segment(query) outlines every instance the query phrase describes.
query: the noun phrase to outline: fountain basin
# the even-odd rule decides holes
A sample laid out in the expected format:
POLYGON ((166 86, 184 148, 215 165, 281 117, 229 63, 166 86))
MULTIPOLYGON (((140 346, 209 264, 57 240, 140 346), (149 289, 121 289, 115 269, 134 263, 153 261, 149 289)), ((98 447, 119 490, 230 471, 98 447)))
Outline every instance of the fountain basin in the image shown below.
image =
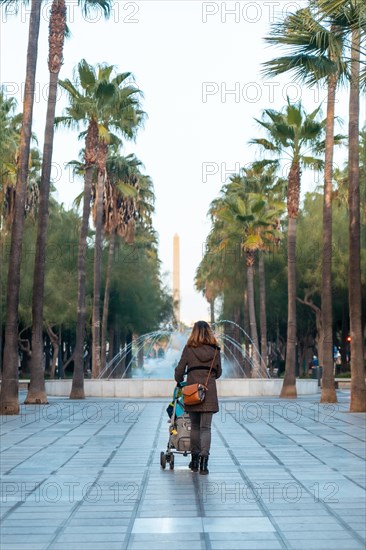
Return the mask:
MULTIPOLYGON (((112 379, 106 380, 100 379, 92 380, 88 379, 84 381, 85 397, 134 398, 171 398, 176 383, 169 379, 150 379, 136 378, 134 379, 112 379)), ((283 379, 234 379, 226 378, 217 381, 218 396, 222 398, 239 397, 252 397, 259 396, 278 397, 281 391, 283 379)), ((71 389, 72 380, 46 380, 46 393, 50 396, 69 396, 71 389)), ((296 379, 297 396, 317 394, 319 390, 318 381, 310 379, 296 379)))

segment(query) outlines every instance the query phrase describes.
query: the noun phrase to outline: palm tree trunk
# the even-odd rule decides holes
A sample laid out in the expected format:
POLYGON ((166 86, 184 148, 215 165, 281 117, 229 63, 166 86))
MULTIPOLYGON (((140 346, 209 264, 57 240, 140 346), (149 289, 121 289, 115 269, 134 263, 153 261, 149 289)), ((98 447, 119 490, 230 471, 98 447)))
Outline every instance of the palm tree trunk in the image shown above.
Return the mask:
POLYGON ((250 365, 248 360, 249 354, 249 338, 248 338, 250 330, 249 315, 248 294, 248 290, 246 285, 243 296, 244 300, 243 299, 244 325, 245 337, 244 341, 245 355, 245 359, 244 370, 247 377, 250 377, 251 375, 250 365))
POLYGON ((215 298, 213 298, 209 301, 210 309, 210 320, 211 324, 215 323, 215 298))
POLYGON ((94 167, 97 160, 98 146, 98 126, 95 120, 91 120, 89 125, 85 142, 85 163, 86 167, 84 181, 83 213, 80 234, 78 253, 78 287, 77 310, 76 342, 74 352, 74 366, 72 386, 70 395, 70 399, 81 399, 85 398, 84 385, 84 356, 85 332, 86 310, 85 302, 86 286, 86 264, 87 238, 89 223, 92 183, 94 167))
POLYGON ((36 70, 40 21, 41 4, 40 0, 32 0, 29 29, 26 75, 23 109, 23 114, 20 141, 16 188, 15 213, 11 233, 11 243, 8 270, 6 317, 6 334, 4 350, 4 363, 0 397, 0 413, 6 415, 19 414, 19 408, 18 391, 19 387, 18 372, 18 314, 20 283, 20 272, 22 243, 24 228, 24 213, 29 160, 36 70))
POLYGON ((335 389, 333 351, 333 326, 332 303, 332 191, 333 163, 334 133, 334 123, 335 101, 337 78, 336 74, 329 75, 328 82, 327 111, 325 143, 324 191, 323 204, 323 243, 322 266, 322 288, 321 297, 322 329, 323 345, 321 366, 323 367, 322 380, 321 403, 337 403, 337 397, 335 389))
POLYGON ((102 265, 102 244, 103 222, 103 196, 105 177, 105 170, 98 170, 97 196, 96 213, 94 255, 94 275, 93 298, 93 310, 92 333, 92 378, 96 378, 99 376, 101 367, 101 329, 100 306, 101 273, 102 265))
POLYGON ((352 32, 351 65, 351 73, 349 107, 349 145, 348 168, 349 187, 348 191, 349 225, 349 295, 351 350, 351 389, 350 412, 366 412, 366 393, 365 374, 363 356, 363 340, 361 314, 362 295, 361 284, 361 262, 360 213, 360 181, 359 158, 359 102, 360 88, 359 84, 360 64, 360 30, 355 28, 352 32))
POLYGON ((296 398, 297 394, 296 389, 295 362, 296 362, 296 218, 290 217, 288 223, 288 312, 287 335, 286 355, 285 374, 280 396, 282 398, 296 398))
POLYGON ((298 161, 294 160, 289 173, 288 182, 288 194, 287 198, 288 220, 288 310, 287 333, 286 356, 285 373, 284 380, 280 395, 281 398, 297 398, 296 383, 296 339, 297 335, 296 310, 296 222, 298 214, 300 189, 300 167, 298 161))
POLYGON ((58 334, 53 331, 51 326, 47 326, 47 332, 51 342, 53 349, 52 360, 50 372, 50 378, 54 380, 56 373, 56 365, 59 354, 60 345, 62 345, 61 338, 60 339, 61 330, 58 334))
MULTIPOLYGON (((106 364, 106 341, 108 318, 110 287, 111 276, 114 254, 115 247, 116 231, 113 229, 110 235, 109 250, 107 270, 104 296, 103 309, 102 324, 101 347, 101 372, 103 372, 105 368, 106 364)), ((109 341, 109 351, 112 352, 113 348, 113 343, 109 341)), ((109 360, 111 359, 111 355, 109 352, 109 360)))
POLYGON ((49 34, 49 91, 45 130, 40 189, 40 202, 39 206, 36 251, 33 282, 32 311, 32 354, 30 384, 25 402, 27 404, 48 404, 45 388, 43 362, 43 315, 45 271, 45 258, 49 212, 49 197, 53 147, 54 131, 54 124, 57 95, 58 78, 62 63, 64 39, 66 24, 66 9, 65 0, 54 0, 51 8, 49 34))
POLYGON ((348 370, 347 355, 347 338, 349 331, 349 319, 348 302, 345 298, 342 305, 342 318, 341 341, 341 372, 345 372, 348 370))
POLYGON ((260 251, 259 260, 259 264, 258 268, 259 276, 259 282, 260 304, 260 318, 261 340, 261 346, 262 368, 266 371, 268 360, 267 331, 266 301, 265 274, 264 253, 260 251))
POLYGON ((253 362, 252 377, 253 375, 253 369, 256 376, 261 369, 259 355, 259 347, 257 327, 255 311, 254 294, 254 282, 253 269, 254 257, 251 252, 246 252, 247 258, 247 284, 248 294, 249 316, 249 320, 251 337, 253 349, 253 362))
POLYGON ((89 224, 93 166, 86 167, 84 183, 83 204, 83 212, 78 251, 78 286, 77 309, 76 343, 74 353, 74 368, 71 393, 70 394, 70 399, 85 399, 84 384, 84 348, 85 332, 86 310, 85 302, 86 286, 86 263, 87 241, 87 236, 89 224))

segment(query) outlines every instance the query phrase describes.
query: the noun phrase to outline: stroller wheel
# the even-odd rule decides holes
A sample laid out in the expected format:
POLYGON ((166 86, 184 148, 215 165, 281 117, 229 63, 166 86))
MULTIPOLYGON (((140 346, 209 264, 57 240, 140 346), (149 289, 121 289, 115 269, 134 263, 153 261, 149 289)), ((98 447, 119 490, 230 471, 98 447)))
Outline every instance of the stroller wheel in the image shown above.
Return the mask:
POLYGON ((174 454, 172 453, 170 457, 170 462, 169 460, 170 468, 172 471, 174 468, 174 454))
POLYGON ((165 469, 166 465, 166 456, 163 450, 160 454, 160 463, 162 468, 165 469))

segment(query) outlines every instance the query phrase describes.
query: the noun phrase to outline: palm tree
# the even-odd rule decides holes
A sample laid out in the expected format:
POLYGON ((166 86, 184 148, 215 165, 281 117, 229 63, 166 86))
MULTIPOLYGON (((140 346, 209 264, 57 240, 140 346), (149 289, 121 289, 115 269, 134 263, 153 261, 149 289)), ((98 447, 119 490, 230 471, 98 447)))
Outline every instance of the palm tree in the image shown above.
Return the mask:
POLYGON ((348 134, 349 138, 348 161, 348 197, 349 219, 349 296, 351 351, 351 372, 352 373, 350 412, 366 412, 366 389, 363 354, 363 339, 361 306, 362 300, 361 277, 360 198, 359 136, 359 117, 361 57, 361 50, 366 37, 366 6, 364 0, 319 0, 319 7, 322 14, 331 20, 336 18, 346 34, 350 51, 350 82, 348 134))
POLYGON ((302 83, 311 85, 327 80, 327 113, 325 134, 324 191, 323 214, 322 296, 322 332, 321 336, 323 353, 322 358, 323 373, 321 402, 337 402, 335 389, 333 363, 332 285, 332 190, 335 102, 336 88, 341 76, 346 73, 346 65, 342 57, 344 46, 343 34, 338 31, 338 26, 334 24, 327 28, 312 14, 311 7, 299 10, 294 14, 288 16, 284 21, 273 26, 271 35, 265 39, 271 44, 284 47, 288 50, 287 55, 265 63, 265 75, 276 76, 290 71, 302 83))
MULTIPOLYGON (((87 131, 82 134, 85 138, 83 211, 80 235, 78 257, 78 295, 77 318, 76 341, 74 353, 74 368, 73 383, 70 398, 76 399, 84 397, 83 374, 83 359, 85 332, 85 292, 86 270, 86 242, 89 224, 90 206, 92 195, 92 181, 98 160, 100 137, 107 139, 111 134, 105 126, 106 119, 109 127, 126 128, 126 132, 134 132, 128 127, 131 123, 131 116, 128 98, 129 88, 131 93, 138 93, 137 89, 132 86, 124 86, 120 95, 119 86, 129 79, 131 73, 123 73, 108 81, 114 67, 108 67, 101 65, 95 68, 82 59, 75 71, 75 83, 70 80, 60 80, 60 84, 68 95, 69 103, 64 116, 56 118, 56 123, 71 128, 87 127, 87 131), (118 115, 118 101, 120 101, 120 111, 118 115), (110 119, 112 113, 115 118, 110 119)), ((104 161, 99 157, 99 169, 104 161)), ((98 197, 104 196, 102 190, 98 197)))
POLYGON ((261 349, 262 362, 260 371, 262 375, 266 375, 267 357, 267 333, 266 310, 264 252, 275 239, 279 239, 278 226, 278 219, 282 212, 282 207, 279 203, 269 202, 268 195, 253 193, 247 193, 246 201, 237 201, 237 219, 245 224, 245 235, 243 241, 243 247, 246 255, 249 316, 250 327, 254 326, 251 335, 254 344, 259 350, 258 339, 255 323, 254 286, 254 262, 256 254, 260 255, 258 265, 259 271, 260 293, 261 349))
MULTIPOLYGON (((42 171, 40 189, 40 201, 38 219, 38 226, 33 283, 32 306, 32 352, 30 382, 25 403, 30 404, 38 404, 47 403, 47 396, 45 390, 43 362, 43 317, 45 270, 45 258, 49 212, 49 205, 50 183, 53 148, 55 114, 59 73, 63 62, 63 51, 66 28, 66 14, 67 10, 65 0, 53 0, 50 13, 49 34, 49 56, 48 60, 49 76, 49 91, 44 139, 42 171)), ((109 16, 111 5, 111 0, 79 0, 79 4, 86 15, 91 9, 102 8, 105 16, 109 16)))
POLYGON ((94 268, 93 310, 92 333, 92 374, 93 378, 99 377, 101 365, 101 334, 100 299, 102 255, 103 209, 103 197, 106 178, 106 166, 108 151, 108 145, 113 139, 115 143, 118 138, 110 133, 110 128, 129 139, 135 137, 138 126, 142 123, 144 113, 141 111, 138 96, 142 93, 129 82, 130 73, 118 74, 110 80, 114 66, 100 66, 98 78, 109 90, 110 97, 101 114, 99 136, 97 163, 97 172, 98 176, 95 206, 95 245, 94 268))
MULTIPOLYGON (((32 0, 29 28, 25 88, 23 104, 23 115, 20 142, 19 156, 17 170, 15 210, 11 233, 11 247, 10 251, 7 292, 5 344, 4 353, 4 364, 0 398, 0 413, 5 415, 18 414, 19 410, 18 390, 19 386, 18 379, 18 310, 19 302, 21 253, 24 227, 24 213, 26 193, 26 185, 28 173, 30 147, 36 72, 41 5, 40 0, 32 0)), ((3 0, 1 4, 10 4, 10 0, 3 0)))
POLYGON ((3 90, 0 88, 0 215, 1 243, 3 241, 6 230, 11 226, 14 211, 13 207, 13 194, 10 189, 14 189, 16 181, 16 164, 19 150, 21 119, 21 115, 16 115, 15 111, 17 103, 15 99, 5 97, 3 90))
POLYGON ((87 127, 85 136, 83 210, 80 231, 78 254, 78 287, 77 308, 76 341, 74 352, 74 367, 72 387, 70 398, 75 399, 81 399, 85 397, 84 390, 84 358, 85 322, 86 317, 85 300, 87 236, 89 226, 90 206, 92 194, 92 180, 97 160, 99 130, 98 125, 98 110, 99 104, 106 100, 101 86, 98 100, 95 96, 99 89, 95 69, 84 60, 81 60, 75 72, 75 83, 68 80, 60 81, 60 86, 68 93, 69 107, 67 107, 65 116, 57 117, 55 123, 71 128, 87 127))
POLYGON ((50 80, 43 153, 43 159, 40 190, 40 198, 38 218, 38 228, 33 283, 32 314, 32 347, 30 383, 25 404, 47 404, 48 402, 45 390, 43 362, 43 311, 45 264, 45 253, 48 219, 48 207, 53 143, 53 130, 56 102, 58 75, 61 67, 63 47, 66 25, 66 9, 65 0, 54 0, 51 9, 49 36, 49 58, 48 62, 50 74, 50 80))
MULTIPOLYGON (((22 119, 22 113, 15 114, 17 103, 14 97, 7 98, 0 87, 0 245, 2 250, 7 235, 13 223, 16 194, 15 190, 17 171, 17 160, 19 156, 20 139, 22 119)), ((25 213, 34 213, 34 208, 37 203, 37 192, 38 188, 35 179, 38 175, 33 166, 37 164, 38 150, 31 148, 30 155, 29 168, 27 186, 27 192, 25 202, 25 213), (33 193, 29 192, 32 188, 33 193)), ((3 254, 0 255, 0 285, 2 289, 2 276, 3 254)), ((0 339, 0 369, 2 372, 2 336, 0 339)))
POLYGON ((135 221, 144 219, 139 206, 143 195, 151 185, 151 180, 143 176, 139 169, 142 164, 133 154, 126 157, 118 155, 108 157, 106 165, 107 176, 104 193, 104 233, 109 235, 109 243, 108 260, 103 305, 101 340, 101 369, 103 373, 106 363, 107 323, 108 319, 110 286, 116 236, 121 236, 128 244, 134 241, 135 221))
POLYGON ((223 189, 223 197, 212 203, 211 210, 213 215, 222 225, 222 233, 229 238, 234 236, 242 238, 242 247, 245 253, 247 272, 247 281, 249 312, 250 329, 253 346, 253 354, 254 368, 262 374, 266 374, 266 366, 260 362, 259 353, 259 343, 255 311, 254 290, 254 263, 257 252, 263 250, 268 242, 269 235, 273 236, 280 210, 269 207, 266 197, 257 193, 251 193, 248 189, 246 179, 237 174, 230 178, 230 182, 223 189))
POLYGON ((266 151, 279 156, 286 153, 290 164, 288 177, 287 198, 288 224, 288 310, 287 333, 286 362, 284 381, 280 396, 286 398, 296 398, 296 387, 295 363, 296 357, 296 334, 297 330, 296 319, 296 220, 298 215, 301 175, 301 167, 313 167, 319 169, 323 164, 319 158, 308 155, 309 150, 318 150, 325 124, 316 120, 321 107, 307 115, 300 102, 295 105, 291 105, 288 99, 288 104, 281 113, 270 109, 263 110, 263 121, 257 120, 261 127, 265 128, 269 139, 260 138, 251 140, 251 144, 256 144, 266 151))
MULTIPOLYGON (((4 242, 4 238, 12 227, 15 212, 17 165, 19 156, 21 129, 22 125, 22 114, 14 112, 17 104, 14 98, 6 98, 0 88, 0 242, 4 242)), ((25 214, 34 216, 38 208, 39 186, 39 177, 41 166, 41 158, 40 153, 37 147, 32 147, 30 150, 28 166, 28 175, 26 185, 25 214)), ((37 144, 36 136, 32 133, 31 140, 37 144)))
POLYGON ((205 255, 196 271, 195 278, 195 286, 198 291, 201 292, 206 299, 210 307, 210 320, 211 324, 215 323, 215 302, 222 290, 222 281, 217 272, 217 263, 212 257, 205 255))
MULTIPOLYGON (((284 179, 274 177, 278 168, 278 161, 265 161, 256 161, 252 163, 247 167, 242 169, 246 188, 248 192, 262 194, 266 195, 266 200, 270 209, 277 209, 279 216, 282 211, 282 206, 284 198, 284 179)), ((273 240, 268 243, 264 242, 265 248, 259 251, 258 266, 260 312, 261 356, 267 365, 268 350, 267 341, 267 322, 266 299, 265 264, 264 258, 267 251, 271 250, 279 244, 279 238, 277 233, 273 240)), ((276 221, 276 229, 280 230, 280 216, 276 221)), ((267 231, 267 237, 269 236, 267 231)))

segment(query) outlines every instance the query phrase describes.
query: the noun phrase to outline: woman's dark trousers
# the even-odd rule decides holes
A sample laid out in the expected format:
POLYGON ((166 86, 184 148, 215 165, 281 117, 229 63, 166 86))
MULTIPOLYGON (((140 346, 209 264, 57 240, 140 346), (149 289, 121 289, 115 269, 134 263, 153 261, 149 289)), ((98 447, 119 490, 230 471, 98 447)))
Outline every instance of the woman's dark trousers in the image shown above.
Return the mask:
POLYGON ((197 455, 205 456, 208 457, 210 449, 211 441, 211 427, 213 412, 189 412, 191 423, 191 434, 190 438, 191 444, 191 453, 197 455))

